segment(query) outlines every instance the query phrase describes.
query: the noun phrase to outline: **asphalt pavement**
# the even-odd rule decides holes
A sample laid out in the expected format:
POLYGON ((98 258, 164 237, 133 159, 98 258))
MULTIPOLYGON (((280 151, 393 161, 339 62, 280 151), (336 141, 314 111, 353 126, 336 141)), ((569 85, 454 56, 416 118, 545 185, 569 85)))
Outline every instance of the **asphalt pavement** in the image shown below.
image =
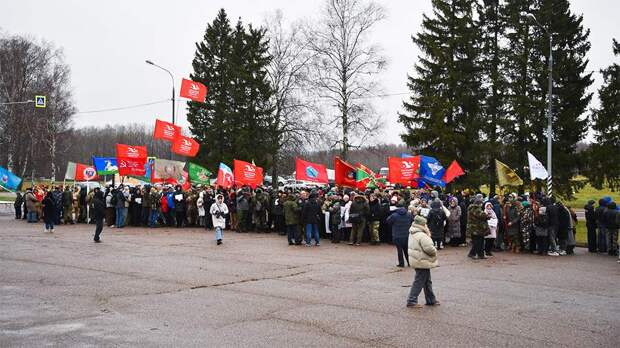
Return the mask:
POLYGON ((402 347, 415 346, 438 347, 540 347, 559 346, 582 347, 620 347, 620 266, 613 257, 588 253, 579 247, 575 256, 554 257, 501 253, 489 260, 474 261, 466 257, 467 248, 451 248, 440 251, 440 266, 432 271, 433 286, 442 306, 407 309, 405 303, 415 270, 396 268, 396 253, 393 245, 352 246, 325 241, 318 247, 287 246, 285 237, 269 234, 224 232, 224 245, 216 246, 212 232, 199 229, 105 229, 99 245, 92 242, 94 227, 85 225, 59 226, 53 234, 44 233, 42 224, 28 224, 3 215, 0 219, 0 347, 89 346, 212 347, 402 347))

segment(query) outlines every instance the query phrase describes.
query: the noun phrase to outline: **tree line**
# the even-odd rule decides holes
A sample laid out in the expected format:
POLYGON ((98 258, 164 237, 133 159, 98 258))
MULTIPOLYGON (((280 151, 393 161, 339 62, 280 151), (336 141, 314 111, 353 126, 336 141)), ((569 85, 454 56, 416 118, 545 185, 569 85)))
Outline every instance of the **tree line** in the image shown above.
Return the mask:
MULTIPOLYGON (((498 157, 527 179, 527 150, 545 162, 549 44, 548 32, 553 36, 553 146, 554 191, 568 197, 579 184, 571 179, 577 174, 586 175, 595 186, 620 187, 620 164, 616 159, 619 148, 618 64, 613 64, 602 71, 604 82, 599 92, 600 109, 588 110, 593 95, 586 90, 593 82, 592 70, 588 70, 589 30, 583 26, 583 17, 571 12, 569 0, 432 0, 433 12, 424 15, 421 28, 412 35, 412 43, 421 49, 420 57, 411 57, 414 70, 406 82, 410 92, 398 117, 405 130, 401 136, 408 149, 436 156, 444 165, 456 158, 468 173, 457 181, 458 188, 489 184, 492 191, 497 191, 493 160, 498 157), (584 151, 577 151, 591 128, 597 140, 584 151)), ((323 0, 317 20, 287 22, 280 10, 268 15, 260 26, 245 23, 240 19, 233 24, 223 8, 206 27, 203 38, 196 43, 190 78, 209 86, 205 103, 188 102, 190 130, 202 147, 195 161, 211 169, 240 157, 268 169, 273 176, 291 173, 295 154, 330 165, 334 154, 353 162, 360 161, 377 170, 384 165, 386 156, 408 151, 389 145, 366 146, 381 130, 382 120, 368 100, 379 87, 377 76, 388 64, 379 44, 370 37, 376 25, 387 17, 384 8, 370 0, 323 0)), ((46 43, 22 36, 0 37, 0 102, 19 101, 37 94, 48 94, 48 109, 34 109, 31 104, 0 104, 0 144, 5 150, 0 157, 0 163, 22 176, 60 176, 67 160, 88 161, 91 155, 112 156, 115 142, 144 143, 155 156, 169 157, 165 144, 152 140, 150 127, 131 125, 73 129, 71 121, 75 110, 70 91, 69 70, 63 60, 61 51, 46 43)), ((618 44, 614 41, 614 54, 619 54, 618 44)))
POLYGON ((615 63, 615 88, 613 71, 607 70, 604 87, 599 92, 602 108, 588 115, 592 94, 586 90, 593 82, 592 71, 588 71, 589 30, 583 27, 583 16, 573 14, 568 0, 433 0, 433 13, 424 16, 421 30, 411 38, 423 53, 415 62, 415 73, 409 76, 408 85, 411 95, 403 104, 404 111, 399 114, 399 121, 407 128, 401 139, 408 145, 421 147, 422 151, 436 154, 444 163, 456 157, 469 172, 457 183, 470 187, 488 183, 492 192, 496 190, 494 159, 498 158, 516 170, 529 187, 526 151, 545 161, 547 138, 548 66, 551 47, 553 63, 552 119, 554 192, 568 197, 581 183, 572 179, 580 172, 588 175, 599 188, 606 180, 613 187, 618 188, 618 160, 604 160, 604 154, 618 153, 618 120, 617 67, 615 63), (577 144, 586 137, 590 124, 596 133, 596 143, 589 152, 577 153, 577 144), (615 104, 609 90, 615 90, 615 104), (588 170, 593 164, 598 171, 588 170))

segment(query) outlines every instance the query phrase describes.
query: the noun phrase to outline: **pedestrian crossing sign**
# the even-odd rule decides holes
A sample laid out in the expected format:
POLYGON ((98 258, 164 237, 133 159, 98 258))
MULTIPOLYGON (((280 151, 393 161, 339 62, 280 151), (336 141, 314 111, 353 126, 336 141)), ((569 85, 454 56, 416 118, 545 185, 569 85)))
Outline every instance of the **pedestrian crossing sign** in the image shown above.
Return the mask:
POLYGON ((35 96, 35 107, 40 108, 45 108, 46 106, 46 96, 42 96, 38 95, 39 96, 35 96))

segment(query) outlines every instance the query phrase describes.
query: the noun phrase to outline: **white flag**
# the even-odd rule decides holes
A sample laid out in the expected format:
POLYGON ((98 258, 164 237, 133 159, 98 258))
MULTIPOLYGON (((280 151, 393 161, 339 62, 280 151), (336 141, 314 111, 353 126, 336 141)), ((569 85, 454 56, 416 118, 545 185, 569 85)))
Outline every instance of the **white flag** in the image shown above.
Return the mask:
POLYGON ((546 169, 540 161, 535 158, 532 154, 528 152, 528 159, 530 172, 531 180, 533 180, 537 178, 541 179, 545 179, 548 177, 548 173, 546 169))

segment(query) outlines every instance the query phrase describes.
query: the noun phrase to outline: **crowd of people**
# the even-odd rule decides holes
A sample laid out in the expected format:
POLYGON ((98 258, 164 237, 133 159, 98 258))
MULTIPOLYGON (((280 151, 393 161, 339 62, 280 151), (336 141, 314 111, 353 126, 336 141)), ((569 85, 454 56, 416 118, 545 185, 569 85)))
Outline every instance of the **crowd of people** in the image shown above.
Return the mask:
MULTIPOLYGON (((538 194, 520 196, 514 193, 487 197, 464 190, 453 195, 425 189, 376 189, 360 191, 336 187, 310 190, 276 190, 261 187, 254 189, 248 187, 225 189, 197 185, 188 190, 175 186, 158 184, 133 187, 122 185, 96 188, 89 192, 80 186, 28 189, 24 196, 18 191, 15 202, 15 218, 34 223, 43 218, 46 232, 52 232, 57 224, 95 223, 94 242, 100 242, 104 223, 109 227, 122 229, 126 226, 159 227, 196 227, 214 230, 217 245, 223 244, 223 231, 227 229, 241 233, 252 231, 259 233, 276 232, 286 237, 289 245, 320 246, 320 238, 329 237, 332 243, 348 242, 353 247, 367 241, 373 246, 387 241, 396 247, 398 262, 397 267, 405 267, 405 263, 415 269, 415 277, 406 302, 408 308, 421 308, 417 298, 423 290, 427 306, 440 305, 432 289, 431 270, 438 266, 438 252, 447 246, 464 247, 471 241, 468 256, 473 259, 488 259, 497 251, 525 252, 548 256, 574 255, 577 214, 572 208, 553 198, 538 194)), ((589 201, 585 208, 589 251, 618 256, 618 230, 620 223, 620 210, 610 197, 604 197, 599 202, 589 201)))
MULTIPOLYGON (((443 193, 438 190, 405 188, 356 190, 338 187, 308 190, 274 190, 269 187, 224 189, 198 185, 184 191, 181 186, 157 184, 131 187, 122 184, 115 187, 95 188, 89 192, 83 187, 58 186, 51 188, 40 186, 29 189, 23 195, 18 192, 15 202, 15 217, 30 222, 45 221, 45 231, 53 232, 55 226, 61 224, 88 223, 106 225, 111 228, 123 228, 127 226, 160 227, 199 227, 217 230, 217 243, 222 244, 222 231, 227 230, 243 233, 251 231, 262 233, 274 232, 287 236, 288 245, 319 246, 321 238, 329 238, 332 243, 347 242, 355 247, 367 241, 372 245, 391 242, 397 247, 398 266, 402 267, 409 262, 408 253, 409 230, 417 216, 424 218, 434 245, 439 251, 447 246, 465 246, 470 239, 471 249, 468 256, 475 259, 486 259, 498 251, 527 252, 551 256, 570 255, 574 253, 577 216, 573 209, 556 200, 540 194, 524 195, 511 194, 486 197, 482 193, 472 194, 467 190, 454 194, 443 193)), ((590 201, 585 207, 589 250, 618 256, 618 229, 620 216, 617 205, 608 196, 598 202, 590 201)), ((94 240, 101 239, 97 233, 94 240)))

